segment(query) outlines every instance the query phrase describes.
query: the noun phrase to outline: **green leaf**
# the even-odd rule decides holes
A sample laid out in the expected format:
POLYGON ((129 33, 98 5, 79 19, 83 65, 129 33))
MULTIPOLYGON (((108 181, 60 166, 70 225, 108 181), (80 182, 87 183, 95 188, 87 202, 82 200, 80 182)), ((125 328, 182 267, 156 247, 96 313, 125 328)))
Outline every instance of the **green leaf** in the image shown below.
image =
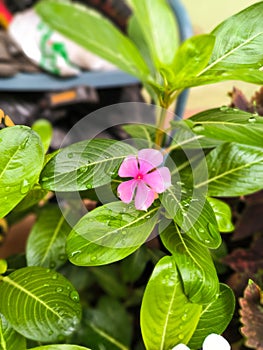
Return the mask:
POLYGON ((219 289, 219 284, 216 270, 208 249, 198 244, 190 238, 182 234, 178 228, 171 224, 165 231, 161 233, 161 239, 166 248, 172 253, 182 279, 183 289, 185 294, 192 303, 202 304, 210 302, 214 299, 219 289))
POLYGON ((219 229, 220 232, 232 232, 235 228, 232 222, 232 214, 231 209, 228 204, 220 200, 213 198, 207 198, 207 199, 215 214, 217 222, 219 229))
POLYGON ((26 350, 26 339, 21 335, 14 330, 9 324, 5 318, 1 313, 0 315, 0 349, 3 350, 26 350))
POLYGON ((56 191, 68 192, 69 191, 80 191, 98 187, 111 182, 117 175, 118 169, 121 163, 127 155, 136 154, 137 152, 134 148, 123 142, 113 141, 115 140, 92 139, 94 140, 83 141, 73 144, 63 149, 48 162, 41 173, 41 184, 43 188, 56 191))
POLYGON ((195 178, 202 181, 196 181, 195 187, 198 189, 208 185, 208 195, 213 196, 225 197, 226 196, 237 196, 244 195, 255 192, 263 188, 263 154, 262 150, 252 147, 229 143, 217 147, 208 154, 206 158, 206 165, 208 169, 208 178, 204 180, 201 179, 204 166, 204 162, 201 162, 195 170, 195 178))
POLYGON ((132 124, 128 125, 125 125, 121 127, 134 139, 133 142, 135 142, 137 146, 137 148, 154 148, 155 144, 155 138, 157 130, 157 128, 152 125, 146 124, 132 124))
POLYGON ((215 41, 215 36, 207 34, 202 35, 194 36, 184 41, 182 45, 178 48, 173 64, 174 69, 174 73, 176 77, 177 83, 181 80, 183 81, 191 76, 196 76, 207 64, 211 56, 213 49, 215 41))
POLYGON ((44 267, 57 268, 64 264, 67 260, 67 257, 65 249, 66 242, 66 238, 71 229, 64 216, 56 205, 49 205, 41 210, 40 214, 30 233, 27 243, 26 250, 26 257, 28 266, 40 266, 44 267))
POLYGON ((43 148, 39 136, 29 128, 25 126, 15 126, 2 129, 0 132, 0 152, 1 156, 0 165, 0 196, 2 200, 0 208, 0 218, 3 217, 11 211, 27 194, 37 180, 43 164, 44 156, 43 148))
POLYGON ((165 0, 157 0, 153 1, 149 0, 131 0, 132 8, 148 46, 150 50, 153 62, 155 62, 156 67, 166 67, 172 64, 179 41, 179 35, 174 13, 165 0))
POLYGON ((44 199, 44 198, 48 193, 48 191, 43 189, 37 184, 34 185, 34 186, 18 204, 13 210, 12 213, 20 213, 26 211, 32 207, 37 204, 42 200, 44 199))
POLYGON ((122 202, 113 202, 95 209, 87 214, 78 222, 69 235, 67 241, 67 252, 69 259, 73 264, 83 266, 96 266, 111 263, 120 260, 134 252, 144 243, 151 233, 158 219, 158 208, 154 207, 148 210, 148 212, 137 211, 133 205, 128 205, 122 202))
POLYGON ((226 285, 220 283, 220 291, 216 298, 210 303, 203 306, 201 316, 196 329, 190 341, 187 345, 192 349, 196 349, 201 348, 203 342, 206 337, 211 333, 222 334, 231 320, 234 312, 235 304, 235 298, 233 293, 231 289, 226 285))
POLYGON ((81 311, 78 294, 70 282, 66 280, 63 276, 51 270, 40 267, 26 267, 18 270, 2 278, 0 285, 0 291, 1 295, 0 302, 0 310, 13 328, 27 338, 39 341, 48 342, 52 342, 60 340, 74 331, 80 319, 81 311))
POLYGON ((33 350, 92 350, 88 348, 76 345, 64 344, 58 344, 56 345, 47 345, 34 348, 30 349, 33 350))
POLYGON ((144 341, 147 350, 155 349, 164 350, 169 350, 179 343, 187 343, 190 339, 198 323, 202 308, 202 306, 190 302, 183 292, 183 287, 181 283, 181 279, 178 273, 174 258, 166 256, 158 262, 148 283, 144 295, 141 310, 141 328, 144 341))
POLYGON ((34 130, 40 136, 42 143, 44 147, 44 151, 47 152, 49 148, 51 142, 52 136, 52 126, 50 122, 48 120, 44 119, 37 119, 32 126, 32 130, 34 130))
POLYGON ((234 142, 263 148, 262 129, 263 131, 263 118, 234 108, 235 109, 224 106, 220 108, 208 110, 200 113, 188 119, 185 123, 191 128, 192 132, 198 135, 202 135, 209 138, 221 141, 230 142, 234 142))
POLYGON ((102 297, 99 302, 96 308, 90 309, 84 309, 82 325, 80 331, 75 336, 75 342, 83 344, 95 350, 105 349, 118 350, 128 350, 130 347, 132 333, 131 320, 126 311, 122 303, 119 302, 113 298, 109 297, 102 297))
POLYGON ((214 74, 221 69, 233 70, 252 67, 257 69, 263 66, 263 55, 262 51, 263 31, 263 23, 262 18, 263 6, 263 2, 261 1, 249 7, 227 19, 214 29, 211 34, 216 37, 216 41, 211 59, 208 65, 201 74, 203 74, 212 70, 214 74))
POLYGON ((142 274, 146 266, 146 265, 150 258, 145 246, 141 246, 136 252, 129 256, 121 262, 121 269, 123 277, 124 282, 134 283, 142 274))
POLYGON ((136 76, 142 80, 148 80, 149 76, 149 70, 140 53, 131 40, 123 34, 107 19, 95 11, 86 7, 74 4, 67 1, 47 0, 43 0, 35 7, 37 12, 50 27, 60 32, 67 37, 81 46, 109 61, 126 72, 136 76), (94 37, 94 28, 96 28, 96 34, 94 37))
POLYGON ((163 193, 161 202, 168 214, 185 233, 195 241, 209 248, 215 248, 219 246, 221 242, 221 237, 218 228, 214 212, 209 203, 204 196, 197 193, 194 193, 190 196, 182 194, 180 186, 172 186, 163 193))
POLYGON ((128 291, 125 285, 120 280, 120 276, 117 270, 115 265, 112 265, 108 266, 99 266, 91 268, 91 271, 93 275, 94 275, 97 282, 100 286, 107 294, 116 298, 126 298, 128 294, 128 291))

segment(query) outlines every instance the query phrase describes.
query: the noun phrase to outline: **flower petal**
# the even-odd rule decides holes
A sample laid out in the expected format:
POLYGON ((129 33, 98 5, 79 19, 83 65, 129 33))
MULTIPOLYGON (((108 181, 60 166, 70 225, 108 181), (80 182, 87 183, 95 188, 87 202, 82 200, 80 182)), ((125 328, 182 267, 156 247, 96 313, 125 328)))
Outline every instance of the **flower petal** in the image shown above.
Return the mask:
POLYGON ((231 348, 227 340, 220 335, 212 333, 213 334, 208 335, 204 341, 203 344, 203 350, 230 350, 231 348))
POLYGON ((146 187, 145 183, 141 180, 137 182, 137 188, 135 196, 135 206, 137 210, 146 210, 150 207, 154 200, 154 195, 155 195, 154 191, 147 186, 146 187))
POLYGON ((119 169, 118 174, 121 177, 136 177, 139 171, 138 166, 138 161, 136 157, 131 155, 125 158, 119 169))
POLYGON ((171 186, 171 175, 170 170, 166 167, 160 167, 162 168, 158 168, 154 171, 145 175, 144 174, 144 179, 145 183, 151 187, 155 192, 160 193, 164 192, 167 188, 171 186))
POLYGON ((118 195, 122 202, 123 201, 125 203, 129 203, 132 201, 136 186, 137 186, 137 181, 135 180, 131 180, 123 182, 118 186, 117 191, 118 195))
POLYGON ((151 149, 143 149, 138 152, 138 157, 139 167, 140 173, 145 174, 146 174, 151 170, 155 168, 160 165, 163 161, 163 156, 161 152, 157 150, 151 149))

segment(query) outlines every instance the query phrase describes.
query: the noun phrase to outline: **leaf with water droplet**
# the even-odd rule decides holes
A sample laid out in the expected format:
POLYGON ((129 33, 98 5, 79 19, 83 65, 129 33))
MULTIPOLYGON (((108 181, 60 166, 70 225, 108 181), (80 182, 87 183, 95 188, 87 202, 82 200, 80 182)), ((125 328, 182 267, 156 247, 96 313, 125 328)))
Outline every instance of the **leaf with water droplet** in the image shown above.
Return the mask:
POLYGON ((43 164, 44 156, 43 146, 42 145, 38 135, 29 128, 25 126, 14 126, 0 130, 1 137, 3 141, 0 145, 1 162, 0 167, 1 184, 0 189, 0 197, 5 199, 2 203, 0 209, 0 217, 6 216, 26 195, 30 189, 38 179, 43 164))

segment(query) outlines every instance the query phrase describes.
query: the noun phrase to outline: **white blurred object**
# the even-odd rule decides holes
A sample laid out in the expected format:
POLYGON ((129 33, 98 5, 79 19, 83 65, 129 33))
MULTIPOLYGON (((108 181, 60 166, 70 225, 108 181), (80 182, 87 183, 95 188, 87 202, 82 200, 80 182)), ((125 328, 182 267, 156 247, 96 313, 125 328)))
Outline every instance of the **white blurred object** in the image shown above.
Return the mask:
MULTIPOLYGON (((227 340, 220 335, 212 333, 206 337, 203 343, 203 345, 202 350, 231 350, 231 348, 227 340)), ((172 348, 172 350, 190 350, 190 348, 183 344, 179 344, 172 348)))
POLYGON ((42 20, 32 8, 15 15, 12 20, 8 28, 8 31, 13 40, 20 46, 27 57, 42 68, 52 73, 63 76, 70 76, 80 74, 80 68, 97 71, 113 70, 117 68, 110 63, 91 53, 59 33, 54 31, 46 24, 42 20))
POLYGON ((212 333, 206 337, 203 343, 203 350, 230 350, 231 348, 227 340, 220 335, 214 334, 212 333))

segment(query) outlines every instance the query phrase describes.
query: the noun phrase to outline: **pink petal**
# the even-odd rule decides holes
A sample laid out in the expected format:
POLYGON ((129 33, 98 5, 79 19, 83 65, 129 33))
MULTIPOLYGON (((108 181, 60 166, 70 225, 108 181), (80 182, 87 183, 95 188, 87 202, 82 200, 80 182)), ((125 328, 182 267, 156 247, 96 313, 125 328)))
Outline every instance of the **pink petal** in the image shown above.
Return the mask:
POLYGON ((138 181, 137 184, 137 188, 135 198, 135 206, 137 210, 146 210, 150 207, 154 200, 154 191, 152 190, 147 186, 145 184, 143 181, 138 181))
POLYGON ((129 203, 132 201, 135 190, 137 183, 137 181, 135 180, 131 180, 123 182, 118 186, 117 191, 118 195, 122 202, 123 201, 125 203, 129 203))
POLYGON ((138 161, 136 157, 134 156, 129 156, 125 158, 119 169, 118 174, 121 177, 136 177, 139 171, 138 168, 138 161))
POLYGON ((163 161, 163 156, 161 152, 157 150, 151 149, 143 149, 138 152, 138 158, 140 170, 140 173, 145 174, 149 172, 151 170, 155 168, 160 165, 163 161))
POLYGON ((160 193, 164 192, 167 188, 171 186, 171 175, 170 170, 166 167, 161 167, 152 172, 145 175, 144 176, 143 180, 144 178, 145 183, 151 187, 155 192, 160 193))

